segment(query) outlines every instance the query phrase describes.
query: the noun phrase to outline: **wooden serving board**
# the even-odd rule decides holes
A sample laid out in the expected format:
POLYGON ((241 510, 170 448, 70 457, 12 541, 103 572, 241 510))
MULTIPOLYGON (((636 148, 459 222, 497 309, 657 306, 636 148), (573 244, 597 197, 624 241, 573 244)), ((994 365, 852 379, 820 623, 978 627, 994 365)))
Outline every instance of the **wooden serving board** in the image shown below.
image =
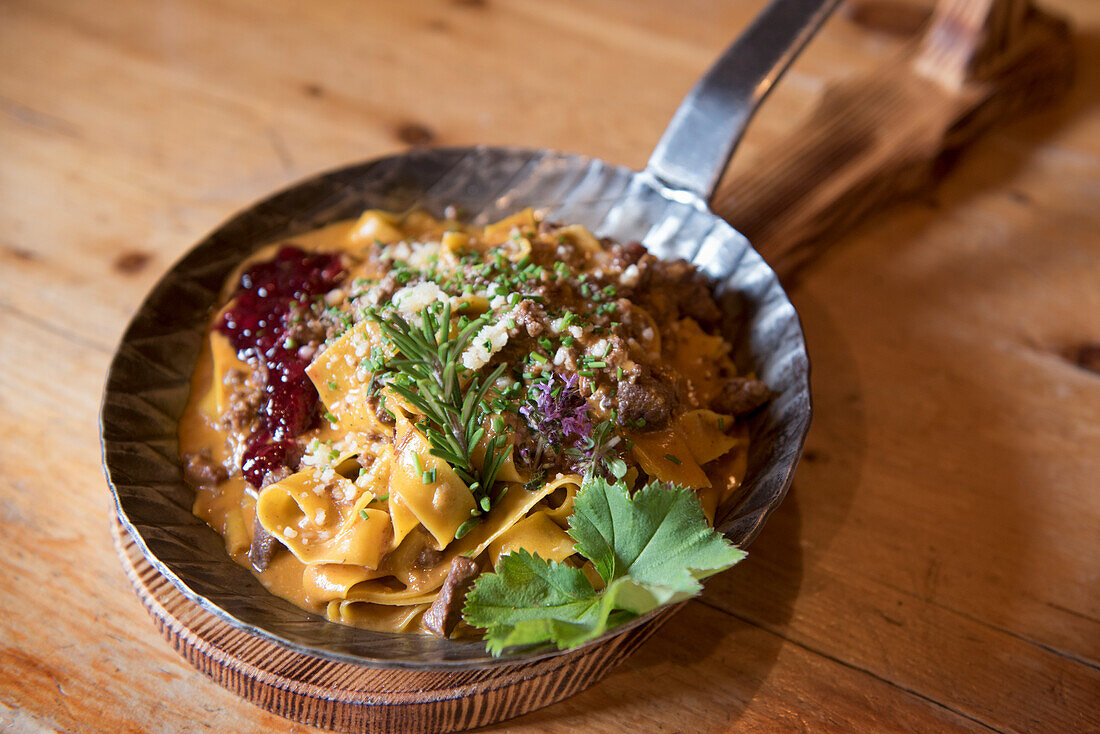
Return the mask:
POLYGON ((145 558, 116 515, 112 519, 113 543, 128 578, 156 626, 177 653, 214 682, 263 709, 295 721, 336 731, 389 733, 444 732, 460 731, 502 721, 549 705, 593 685, 643 643, 681 606, 674 606, 645 623, 601 645, 587 647, 539 661, 479 670, 448 669, 422 670, 370 667, 333 661, 295 651, 228 625, 184 595, 145 558))

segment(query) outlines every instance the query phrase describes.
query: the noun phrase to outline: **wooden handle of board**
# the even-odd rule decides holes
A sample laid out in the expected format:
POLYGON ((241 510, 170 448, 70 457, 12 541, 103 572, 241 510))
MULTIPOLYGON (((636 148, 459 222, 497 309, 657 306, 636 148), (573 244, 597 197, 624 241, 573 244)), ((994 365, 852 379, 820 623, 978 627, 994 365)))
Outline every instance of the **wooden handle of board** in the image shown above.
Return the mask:
POLYGON ((947 166, 940 165, 994 124, 1053 101, 1069 89, 1074 65, 1067 24, 1037 9, 1028 0, 940 0, 922 37, 889 63, 870 74, 832 84, 809 119, 789 136, 762 152, 766 164, 726 180, 712 202, 712 209, 747 236, 783 279, 790 279, 834 238, 869 213, 931 186, 947 166))

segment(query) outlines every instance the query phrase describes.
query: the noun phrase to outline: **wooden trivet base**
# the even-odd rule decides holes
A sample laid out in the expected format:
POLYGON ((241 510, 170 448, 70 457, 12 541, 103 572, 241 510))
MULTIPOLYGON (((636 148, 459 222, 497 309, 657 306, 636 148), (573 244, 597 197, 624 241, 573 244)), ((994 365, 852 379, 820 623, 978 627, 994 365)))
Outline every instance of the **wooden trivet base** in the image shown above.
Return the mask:
POLYGON ((651 636, 679 607, 674 607, 645 624, 596 646, 540 661, 476 670, 429 670, 381 669, 331 661, 290 650, 232 627, 187 598, 146 559, 115 516, 112 521, 115 546, 129 580, 160 631, 177 652, 211 680, 261 708, 291 720, 336 731, 355 732, 452 732, 492 724, 550 705, 593 685, 651 636))

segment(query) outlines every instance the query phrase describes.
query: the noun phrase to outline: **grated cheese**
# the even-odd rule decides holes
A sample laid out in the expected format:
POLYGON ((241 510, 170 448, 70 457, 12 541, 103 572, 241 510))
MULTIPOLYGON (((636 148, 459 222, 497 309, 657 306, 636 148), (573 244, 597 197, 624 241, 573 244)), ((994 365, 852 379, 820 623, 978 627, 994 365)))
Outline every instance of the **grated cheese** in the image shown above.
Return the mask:
POLYGON ((441 245, 437 242, 414 242, 411 246, 411 252, 407 258, 409 264, 413 267, 420 269, 426 268, 431 265, 431 258, 439 255, 441 245))
POLYGON ((406 287, 399 290, 393 295, 393 302, 397 309, 405 315, 411 315, 419 313, 423 308, 435 302, 447 300, 449 296, 432 281, 425 281, 415 285, 406 287))
POLYGON ((485 326, 475 335, 470 345, 462 355, 462 363, 467 369, 476 370, 487 364, 491 357, 505 345, 509 338, 508 329, 505 323, 506 317, 496 322, 485 326))

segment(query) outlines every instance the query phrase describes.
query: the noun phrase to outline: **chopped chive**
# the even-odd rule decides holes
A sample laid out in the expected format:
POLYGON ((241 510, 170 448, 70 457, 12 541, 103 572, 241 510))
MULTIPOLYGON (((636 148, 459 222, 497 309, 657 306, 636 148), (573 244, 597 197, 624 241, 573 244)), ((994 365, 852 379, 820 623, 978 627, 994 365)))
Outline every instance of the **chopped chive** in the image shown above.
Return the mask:
POLYGON ((338 389, 338 384, 334 381, 328 381, 327 385, 329 389, 334 391, 338 389))
POLYGON ((548 362, 548 358, 538 352, 534 352, 529 356, 536 361, 544 364, 548 362))
POLYGON ((624 377, 624 371, 623 369, 620 365, 617 369, 617 379, 622 380, 624 377))
POLYGON ((669 454, 665 454, 665 458, 671 462, 677 465, 682 464, 682 461, 673 455, 669 454))
POLYGON ((477 517, 472 517, 462 523, 456 531, 455 536, 456 539, 460 539, 469 533, 477 525, 479 521, 477 517))
POLYGON ((367 509, 360 509, 359 512, 360 517, 365 520, 369 520, 369 516, 366 510, 367 509))

